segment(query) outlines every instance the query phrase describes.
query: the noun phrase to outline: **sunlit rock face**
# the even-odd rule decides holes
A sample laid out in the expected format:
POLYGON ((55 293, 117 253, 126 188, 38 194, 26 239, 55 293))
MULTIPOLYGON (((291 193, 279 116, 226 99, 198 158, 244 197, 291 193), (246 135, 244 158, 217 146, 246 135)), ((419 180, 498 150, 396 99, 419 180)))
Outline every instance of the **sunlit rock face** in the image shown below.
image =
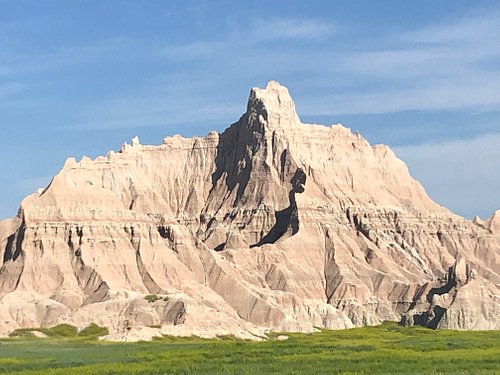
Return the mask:
POLYGON ((340 125, 325 126, 301 123, 287 89, 276 82, 270 82, 265 89, 252 88, 245 114, 222 133, 212 132, 201 138, 168 137, 158 146, 141 145, 139 138, 96 160, 70 158, 48 187, 24 199, 17 217, 0 223, 0 335, 21 327, 49 326, 64 322, 82 327, 92 322, 109 327, 113 339, 143 339, 159 333, 212 336, 229 333, 250 338, 269 330, 292 331, 313 331, 314 327, 341 328, 379 324, 384 320, 458 329, 499 329, 500 239, 499 212, 488 220, 467 221, 433 202, 405 166, 386 145, 371 145, 361 136, 340 125))

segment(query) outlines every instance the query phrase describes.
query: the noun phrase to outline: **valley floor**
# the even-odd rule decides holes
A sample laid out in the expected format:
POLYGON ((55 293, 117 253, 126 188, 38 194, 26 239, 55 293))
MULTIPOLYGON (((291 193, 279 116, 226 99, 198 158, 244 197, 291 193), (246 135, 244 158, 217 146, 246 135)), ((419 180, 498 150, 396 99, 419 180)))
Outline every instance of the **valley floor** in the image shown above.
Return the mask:
POLYGON ((105 342, 82 337, 65 338, 61 337, 38 338, 22 337, 0 340, 0 373, 41 374, 160 374, 168 373, 185 374, 233 373, 238 374, 262 374, 273 373, 298 374, 500 374, 500 331, 463 332, 442 330, 437 331, 416 327, 400 327, 391 322, 378 327, 370 327, 339 331, 324 330, 313 334, 287 334, 288 340, 277 340, 278 334, 271 335, 271 340, 251 342, 225 337, 218 340, 208 340, 197 338, 179 338, 167 337, 150 342, 128 343, 105 342))

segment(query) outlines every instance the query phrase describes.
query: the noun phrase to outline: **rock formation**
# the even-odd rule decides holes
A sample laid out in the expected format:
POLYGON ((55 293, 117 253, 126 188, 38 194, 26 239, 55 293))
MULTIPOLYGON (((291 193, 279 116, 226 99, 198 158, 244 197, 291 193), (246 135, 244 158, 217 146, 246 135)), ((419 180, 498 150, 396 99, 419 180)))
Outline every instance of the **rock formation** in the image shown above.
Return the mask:
POLYGON ((64 321, 81 327, 93 322, 109 327, 113 339, 143 338, 160 333, 209 336, 231 333, 243 337, 257 337, 267 330, 312 331, 315 327, 340 328, 378 324, 385 320, 443 328, 470 329, 499 329, 500 240, 499 211, 489 221, 467 221, 433 202, 387 145, 371 145, 361 136, 340 125, 326 126, 301 123, 287 89, 273 81, 264 89, 252 88, 245 114, 222 133, 211 132, 206 137, 186 139, 179 136, 165 138, 161 146, 142 146, 137 138, 119 150, 94 160, 69 158, 47 188, 25 198, 16 218, 0 223, 0 335, 21 327, 51 326, 64 321))

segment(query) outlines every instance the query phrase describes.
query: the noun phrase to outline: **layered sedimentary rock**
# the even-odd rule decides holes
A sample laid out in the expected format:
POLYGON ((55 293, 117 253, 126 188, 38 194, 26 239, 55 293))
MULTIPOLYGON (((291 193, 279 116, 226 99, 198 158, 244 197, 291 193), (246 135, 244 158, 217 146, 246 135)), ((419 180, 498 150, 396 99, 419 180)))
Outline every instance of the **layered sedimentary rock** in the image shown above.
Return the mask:
POLYGON ((17 217, 0 223, 0 334, 6 334, 19 327, 50 326, 64 321, 81 327, 93 322, 109 327, 113 338, 141 337, 159 333, 213 335, 232 333, 246 338, 262 334, 265 330, 310 331, 316 327, 339 328, 377 324, 386 319, 410 324, 463 329, 500 329, 499 274, 500 235, 498 211, 489 221, 467 221, 433 202, 387 145, 371 145, 361 136, 340 125, 326 126, 301 123, 287 89, 272 81, 263 89, 252 88, 245 114, 221 134, 212 131, 206 137, 186 139, 179 136, 165 138, 161 146, 142 146, 137 138, 117 151, 96 159, 68 160, 49 186, 23 200, 17 217))

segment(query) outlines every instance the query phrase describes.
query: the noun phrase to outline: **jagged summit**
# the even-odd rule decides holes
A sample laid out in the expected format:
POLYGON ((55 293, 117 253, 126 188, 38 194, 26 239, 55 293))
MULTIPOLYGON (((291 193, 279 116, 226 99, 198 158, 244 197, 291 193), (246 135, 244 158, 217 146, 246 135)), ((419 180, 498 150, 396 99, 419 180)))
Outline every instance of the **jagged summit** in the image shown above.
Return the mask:
POLYGON ((295 110, 295 105, 291 97, 287 88, 281 85, 276 81, 269 81, 265 89, 255 88, 251 90, 247 106, 247 113, 255 113, 259 118, 261 122, 265 122, 271 129, 281 127, 286 128, 297 125, 301 122, 295 110))
POLYGON ((142 145, 137 138, 117 151, 95 159, 69 159, 47 188, 25 198, 17 218, 0 223, 0 335, 21 327, 50 326, 64 321, 83 327, 93 322, 109 327, 114 339, 142 339, 157 334, 191 334, 207 336, 231 334, 249 338, 268 330, 312 331, 315 327, 340 328, 381 323, 384 319, 428 326, 467 329, 499 329, 500 243, 497 214, 481 226, 452 214, 431 200, 420 184, 411 177, 406 166, 387 146, 371 145, 361 136, 341 126, 301 124, 288 90, 272 80, 265 89, 252 89, 245 114, 223 132, 195 138, 169 137, 159 146, 142 145), (144 299, 150 293, 163 297, 152 304, 144 299))
POLYGON ((500 210, 496 210, 492 215, 492 216, 484 220, 479 217, 480 216, 475 216, 472 221, 475 224, 480 226, 493 232, 500 232, 500 210))
POLYGON ((493 215, 492 215, 488 221, 488 226, 491 231, 498 233, 500 232, 500 210, 496 210, 493 215))

